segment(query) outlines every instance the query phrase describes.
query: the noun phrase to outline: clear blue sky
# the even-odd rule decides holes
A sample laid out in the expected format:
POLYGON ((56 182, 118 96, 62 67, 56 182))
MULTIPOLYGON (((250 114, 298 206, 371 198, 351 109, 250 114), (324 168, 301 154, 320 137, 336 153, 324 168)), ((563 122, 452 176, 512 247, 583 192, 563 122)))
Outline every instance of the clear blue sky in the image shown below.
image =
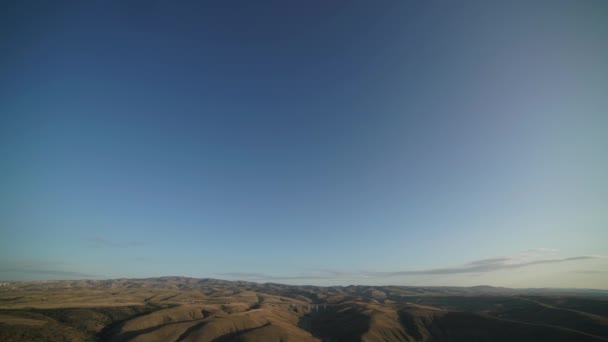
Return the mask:
POLYGON ((114 278, 170 275, 316 284, 401 284, 608 287, 608 91, 608 4, 603 1, 236 1, 3 1, 0 8, 0 279, 114 278))

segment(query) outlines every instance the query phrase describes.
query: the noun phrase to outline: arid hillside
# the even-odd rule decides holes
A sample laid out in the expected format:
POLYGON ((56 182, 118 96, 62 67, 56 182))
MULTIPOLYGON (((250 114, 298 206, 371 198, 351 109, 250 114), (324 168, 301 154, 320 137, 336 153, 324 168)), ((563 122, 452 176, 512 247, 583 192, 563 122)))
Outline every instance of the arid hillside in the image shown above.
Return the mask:
POLYGON ((297 286, 176 277, 163 278, 27 282, 4 283, 0 288, 0 341, 296 341, 551 341, 608 341, 608 293, 603 291, 557 290, 518 290, 488 287, 451 287, 357 286, 335 287, 297 286))

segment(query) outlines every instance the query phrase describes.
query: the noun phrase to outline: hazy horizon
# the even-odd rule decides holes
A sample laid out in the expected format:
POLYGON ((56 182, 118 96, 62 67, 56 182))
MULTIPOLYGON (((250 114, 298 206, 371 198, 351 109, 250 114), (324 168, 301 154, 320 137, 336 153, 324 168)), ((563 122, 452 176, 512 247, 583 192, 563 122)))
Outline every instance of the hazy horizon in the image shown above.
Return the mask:
POLYGON ((102 278, 62 279, 15 280, 1 280, 0 283, 4 282, 9 284, 24 283, 45 283, 70 282, 70 283, 82 281, 92 282, 93 281, 106 281, 127 280, 136 281, 160 279, 169 279, 176 278, 218 281, 232 283, 232 282, 251 283, 259 285, 270 285, 272 284, 285 286, 330 288, 337 287, 368 287, 366 286, 377 287, 432 288, 488 288, 518 290, 531 290, 564 291, 602 291, 600 292, 608 291, 608 289, 597 288, 575 287, 505 287, 482 284, 462 286, 454 285, 418 285, 396 284, 388 283, 381 285, 363 285, 357 284, 335 285, 319 285, 303 283, 301 284, 289 284, 278 281, 263 281, 236 279, 226 279, 210 277, 192 277, 176 275, 168 275, 164 276, 135 278, 102 278))
POLYGON ((0 167, 0 280, 92 279, 141 278, 171 275, 292 284, 329 285, 494 286, 608 289, 608 5, 605 1, 462 2, 356 1, 112 2, 12 1, 0 3, 0 38, 5 52, 0 55, 0 167))

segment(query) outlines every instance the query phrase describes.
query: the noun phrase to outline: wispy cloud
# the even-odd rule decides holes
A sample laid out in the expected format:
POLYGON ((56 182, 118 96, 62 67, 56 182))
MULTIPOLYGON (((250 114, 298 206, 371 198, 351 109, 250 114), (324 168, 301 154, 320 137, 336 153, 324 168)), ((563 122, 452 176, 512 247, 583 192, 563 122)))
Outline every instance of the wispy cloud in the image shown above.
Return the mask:
POLYGON ((91 239, 92 247, 97 248, 130 248, 142 246, 145 244, 139 241, 134 241, 120 242, 107 239, 99 237, 94 237, 96 238, 91 239))
POLYGON ((59 270, 53 269, 31 269, 9 268, 1 268, 0 273, 17 273, 34 275, 49 276, 57 277, 80 278, 94 278, 99 277, 96 275, 74 271, 59 270))
POLYGON ((367 272, 368 275, 389 277, 390 276, 415 275, 439 275, 465 273, 478 273, 491 272, 500 270, 521 268, 534 265, 547 264, 552 264, 577 261, 601 258, 598 256, 576 256, 574 257, 534 260, 521 262, 519 257, 507 258, 497 258, 474 261, 459 267, 453 267, 417 270, 407 270, 391 272, 367 272))
POLYGON ((226 277, 237 279, 246 280, 263 280, 267 281, 280 280, 301 280, 310 279, 314 280, 317 279, 321 280, 325 279, 344 278, 346 277, 342 276, 328 274, 306 275, 287 275, 283 276, 279 275, 273 275, 264 273, 250 272, 227 272, 223 273, 215 273, 216 275, 226 277))
POLYGON ((271 277, 270 275, 262 273, 250 272, 225 272, 223 273, 216 273, 216 275, 226 276, 228 277, 246 279, 266 278, 271 277))
POLYGON ((551 248, 541 247, 539 248, 530 249, 525 251, 523 252, 525 253, 556 253, 560 251, 557 249, 551 248))
POLYGON ((470 262, 469 265, 486 265, 509 261, 512 258, 504 257, 499 257, 497 258, 482 259, 480 260, 470 262))
POLYGON ((82 267, 73 263, 60 260, 46 260, 24 259, 8 261, 0 262, 0 277, 6 279, 10 278, 14 280, 25 279, 39 279, 58 278, 67 279, 98 278, 101 276, 85 272, 79 271, 82 267))
POLYGON ((608 273, 608 271, 598 270, 573 270, 572 273, 585 274, 599 274, 608 273))
POLYGON ((553 256, 558 250, 545 248, 531 250, 525 251, 517 255, 508 257, 499 257, 476 260, 460 266, 437 268, 410 270, 403 270, 379 272, 371 271, 348 272, 329 270, 321 270, 313 274, 289 275, 277 275, 255 272, 238 272, 216 273, 217 275, 236 279, 261 280, 264 281, 284 280, 351 279, 359 279, 382 278, 401 276, 444 275, 459 274, 480 274, 504 270, 523 268, 535 265, 567 263, 602 258, 604 256, 590 255, 585 255, 561 258, 553 256))

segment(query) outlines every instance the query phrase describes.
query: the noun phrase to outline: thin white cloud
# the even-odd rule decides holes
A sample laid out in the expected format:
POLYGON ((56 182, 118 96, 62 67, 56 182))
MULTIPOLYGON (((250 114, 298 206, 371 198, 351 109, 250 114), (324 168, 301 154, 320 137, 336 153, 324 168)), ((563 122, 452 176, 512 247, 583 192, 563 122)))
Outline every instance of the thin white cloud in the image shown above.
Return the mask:
POLYGON ((393 272, 367 272, 368 275, 389 277, 393 276, 416 275, 440 275, 466 273, 480 273, 491 272, 501 270, 521 268, 534 265, 547 264, 552 264, 585 260, 601 258, 598 256, 576 256, 574 257, 547 259, 542 259, 538 260, 521 262, 519 257, 509 258, 497 258, 480 260, 471 262, 463 266, 431 269, 397 271, 393 272))
POLYGON ((538 248, 530 249, 524 252, 541 253, 556 253, 560 251, 558 249, 541 247, 542 248, 538 248))
POLYGON ((499 258, 495 258, 483 259, 479 260, 470 262, 469 265, 484 265, 493 264, 501 262, 506 262, 511 260, 511 258, 507 257, 497 257, 499 258))
POLYGON ((99 275, 79 271, 79 266, 73 263, 60 260, 50 260, 23 259, 19 260, 7 261, 0 263, 0 278, 16 280, 25 279, 46 279, 49 277, 67 279, 99 278, 99 275))
POLYGON ((100 277, 92 274, 73 271, 62 270, 52 269, 31 269, 9 268, 0 268, 0 274, 5 273, 17 273, 34 275, 51 276, 57 277, 78 278, 95 278, 100 277))
POLYGON ((114 241, 107 239, 99 237, 94 237, 96 238, 91 239, 92 247, 97 248, 130 248, 142 246, 145 244, 139 241, 132 241, 122 242, 114 241))
POLYGON ((601 274, 608 273, 608 271, 602 270, 573 270, 572 273, 585 274, 601 274))
POLYGON ((215 273, 216 275, 228 277, 236 279, 245 280, 243 279, 252 280, 268 281, 279 280, 302 280, 306 279, 319 280, 341 278, 346 278, 345 276, 337 274, 343 272, 338 272, 335 274, 328 274, 306 275, 285 275, 285 276, 254 272, 225 272, 223 273, 215 273))
MULTIPOLYGON (((315 274, 291 275, 273 275, 264 273, 250 272, 238 272, 216 273, 217 275, 229 277, 235 279, 242 279, 266 281, 281 280, 313 280, 324 279, 328 280, 335 279, 357 279, 384 278, 400 276, 411 276, 465 274, 480 274, 497 271, 522 268, 536 265, 566 263, 578 262, 600 258, 604 258, 603 256, 593 255, 587 255, 559 258, 553 257, 549 258, 537 255, 531 257, 528 250, 517 255, 509 257, 499 257, 475 260, 461 266, 438 268, 411 270, 405 270, 382 272, 369 271, 353 272, 348 272, 329 270, 324 270, 320 271, 315 274)), ((543 254, 554 254, 555 249, 542 248, 533 251, 543 254)))

